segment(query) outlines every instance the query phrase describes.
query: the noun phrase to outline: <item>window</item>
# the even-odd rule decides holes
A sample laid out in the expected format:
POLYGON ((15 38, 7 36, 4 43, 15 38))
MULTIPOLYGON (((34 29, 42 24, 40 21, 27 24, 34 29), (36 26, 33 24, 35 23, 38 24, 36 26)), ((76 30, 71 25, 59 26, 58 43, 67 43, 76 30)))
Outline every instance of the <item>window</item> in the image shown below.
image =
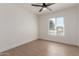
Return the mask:
POLYGON ((64 35, 64 17, 54 17, 56 18, 51 18, 49 21, 49 23, 48 34, 53 35, 64 35))

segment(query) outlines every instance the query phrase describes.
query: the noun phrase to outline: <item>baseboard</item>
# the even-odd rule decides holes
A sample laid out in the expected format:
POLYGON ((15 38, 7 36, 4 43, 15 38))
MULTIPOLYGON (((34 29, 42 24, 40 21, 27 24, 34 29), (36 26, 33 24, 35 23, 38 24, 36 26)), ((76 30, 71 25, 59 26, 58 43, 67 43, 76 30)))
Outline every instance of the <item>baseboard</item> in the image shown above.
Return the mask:
POLYGON ((72 46, 77 47, 79 48, 79 46, 77 45, 70 44, 59 42, 50 40, 44 39, 39 39, 37 40, 41 40, 53 42, 61 44, 68 45, 72 46))
POLYGON ((0 53, 3 53, 7 51, 18 47, 22 45, 27 44, 33 41, 38 40, 36 39, 32 40, 31 40, 27 42, 24 42, 20 44, 15 45, 2 51, 0 53))
POLYGON ((34 40, 30 40, 29 42, 25 42, 21 44, 19 44, 15 46, 13 46, 10 48, 2 51, 1 53, 3 53, 7 51, 18 47, 25 44, 28 44, 36 40, 41 40, 53 42, 61 44, 68 45, 76 47, 79 47, 79 46, 75 45, 68 44, 60 42, 50 40, 42 39, 36 39, 34 40))

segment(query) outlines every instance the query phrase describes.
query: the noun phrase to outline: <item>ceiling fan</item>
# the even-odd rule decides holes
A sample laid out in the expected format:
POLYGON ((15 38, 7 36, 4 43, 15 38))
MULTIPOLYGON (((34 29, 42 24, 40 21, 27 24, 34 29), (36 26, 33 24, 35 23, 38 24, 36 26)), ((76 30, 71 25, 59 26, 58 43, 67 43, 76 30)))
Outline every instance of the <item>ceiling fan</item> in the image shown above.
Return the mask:
POLYGON ((43 10, 47 9, 51 11, 53 10, 48 7, 49 6, 56 4, 54 3, 41 3, 43 4, 38 5, 40 4, 32 4, 32 6, 39 7, 40 7, 42 8, 38 11, 41 12, 43 10))

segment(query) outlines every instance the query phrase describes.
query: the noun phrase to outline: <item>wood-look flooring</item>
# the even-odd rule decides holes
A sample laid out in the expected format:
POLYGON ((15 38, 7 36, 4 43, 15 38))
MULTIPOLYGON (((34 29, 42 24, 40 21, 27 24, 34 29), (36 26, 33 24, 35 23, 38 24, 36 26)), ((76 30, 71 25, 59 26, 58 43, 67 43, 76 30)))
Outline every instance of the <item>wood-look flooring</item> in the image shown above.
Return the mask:
POLYGON ((36 40, 31 42, 20 46, 9 50, 4 52, 5 53, 7 53, 11 56, 79 56, 79 47, 69 45, 58 43, 45 40, 36 40))

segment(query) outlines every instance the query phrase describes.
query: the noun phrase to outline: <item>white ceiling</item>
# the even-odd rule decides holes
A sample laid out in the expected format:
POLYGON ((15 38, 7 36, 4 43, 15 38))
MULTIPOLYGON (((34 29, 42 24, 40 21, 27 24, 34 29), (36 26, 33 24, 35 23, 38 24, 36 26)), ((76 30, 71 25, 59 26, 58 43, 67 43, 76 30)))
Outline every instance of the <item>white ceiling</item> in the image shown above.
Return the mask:
POLYGON ((46 10, 41 11, 43 12, 38 12, 40 9, 40 7, 37 7, 31 6, 31 3, 26 3, 25 2, 24 7, 29 10, 35 14, 39 14, 48 13, 54 12, 60 10, 71 7, 75 6, 79 6, 79 4, 77 3, 57 3, 53 5, 52 5, 48 7, 52 9, 52 11, 46 10))
MULTIPOLYGON (((0 4, 0 6, 6 6, 4 5, 8 6, 6 5, 11 6, 11 5, 14 6, 18 6, 23 7, 27 10, 28 10, 33 13, 37 15, 40 14, 49 13, 53 12, 64 9, 75 6, 79 6, 79 3, 57 3, 53 5, 52 5, 48 7, 52 9, 52 11, 47 10, 49 9, 44 10, 41 12, 38 11, 42 8, 38 7, 31 6, 32 3, 6 3, 4 4, 0 4)), ((34 4, 34 3, 33 2, 33 4, 34 4)), ((36 3, 35 2, 35 4, 36 4, 36 3)))

